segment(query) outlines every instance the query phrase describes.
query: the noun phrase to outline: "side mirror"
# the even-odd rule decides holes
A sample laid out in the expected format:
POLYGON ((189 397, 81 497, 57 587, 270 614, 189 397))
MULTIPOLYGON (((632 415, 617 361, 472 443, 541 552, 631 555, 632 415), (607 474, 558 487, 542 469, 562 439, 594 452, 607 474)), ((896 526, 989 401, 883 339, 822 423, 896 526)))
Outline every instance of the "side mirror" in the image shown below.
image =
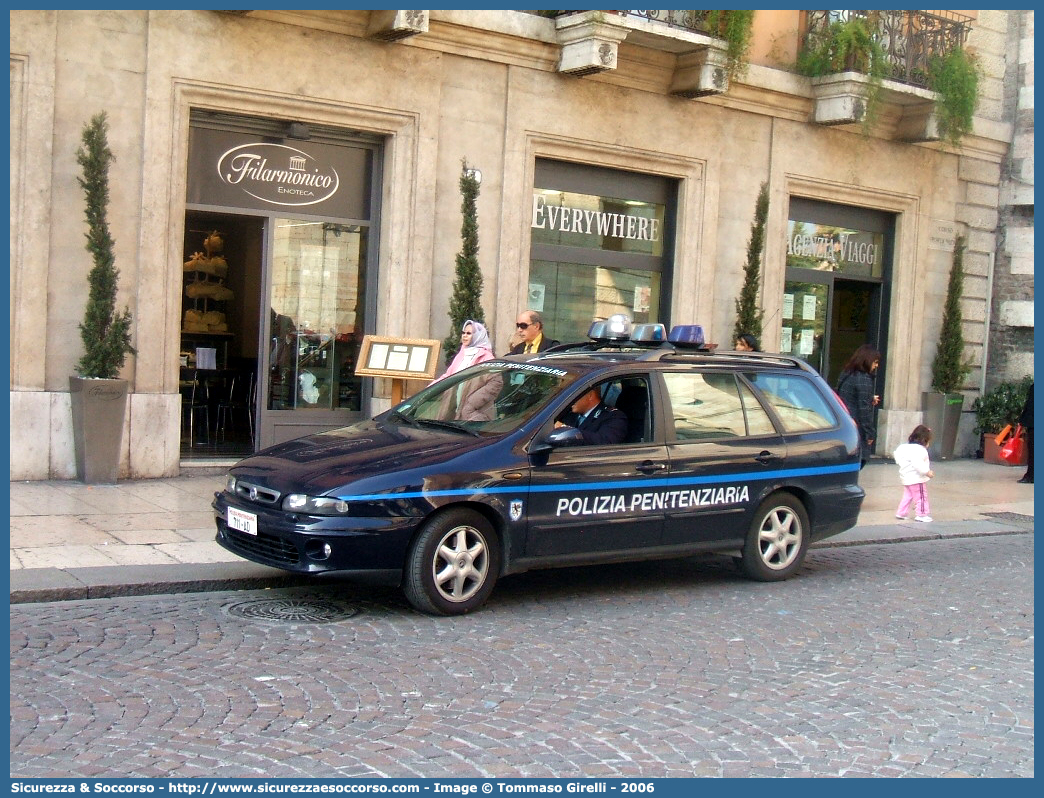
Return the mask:
POLYGON ((554 448, 564 446, 579 445, 582 441, 582 433, 577 429, 573 427, 561 427, 552 431, 545 440, 548 445, 554 448))

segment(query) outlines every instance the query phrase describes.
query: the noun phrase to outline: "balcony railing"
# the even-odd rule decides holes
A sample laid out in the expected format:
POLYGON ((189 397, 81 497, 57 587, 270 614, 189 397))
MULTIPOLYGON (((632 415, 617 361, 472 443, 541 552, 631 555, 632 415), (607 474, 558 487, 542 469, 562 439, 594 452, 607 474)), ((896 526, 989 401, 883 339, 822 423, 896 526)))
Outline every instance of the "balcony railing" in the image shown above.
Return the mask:
MULTIPOLYGON (((707 17, 713 12, 706 10, 618 10, 610 12, 616 14, 659 22, 676 29, 711 35, 707 17)), ((539 11, 534 13, 552 18, 578 12, 574 10, 564 10, 560 11, 539 11)))
POLYGON ((617 12, 630 16, 660 22, 672 27, 704 34, 712 35, 708 22, 708 17, 712 12, 708 10, 628 10, 617 12))
POLYGON ((807 29, 803 43, 807 46, 826 36, 831 24, 857 18, 864 19, 870 32, 885 51, 886 71, 884 78, 923 88, 928 88, 929 63, 933 57, 945 55, 963 46, 970 27, 970 18, 952 11, 888 10, 808 10, 807 15, 807 29))

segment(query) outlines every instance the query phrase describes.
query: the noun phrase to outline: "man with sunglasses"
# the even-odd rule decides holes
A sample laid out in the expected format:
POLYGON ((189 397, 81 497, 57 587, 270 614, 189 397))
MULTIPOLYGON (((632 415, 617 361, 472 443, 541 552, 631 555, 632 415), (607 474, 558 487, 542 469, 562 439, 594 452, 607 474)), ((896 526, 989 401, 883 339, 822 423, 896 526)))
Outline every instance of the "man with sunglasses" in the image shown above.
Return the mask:
POLYGON ((516 329, 509 343, 509 355, 540 352, 561 343, 544 335, 542 318, 537 311, 527 310, 519 314, 515 324, 516 329))

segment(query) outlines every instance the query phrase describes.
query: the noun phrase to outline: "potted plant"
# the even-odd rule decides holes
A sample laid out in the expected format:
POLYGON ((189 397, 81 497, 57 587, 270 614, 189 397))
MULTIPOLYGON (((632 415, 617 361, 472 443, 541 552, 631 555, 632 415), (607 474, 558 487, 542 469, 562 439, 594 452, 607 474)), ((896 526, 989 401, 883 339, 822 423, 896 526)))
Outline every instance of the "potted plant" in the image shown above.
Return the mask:
POLYGON ((864 133, 869 132, 878 115, 882 83, 887 69, 886 53, 874 35, 875 14, 871 10, 866 17, 854 16, 832 22, 821 31, 811 36, 798 56, 796 67, 798 72, 812 78, 813 89, 817 97, 816 120, 821 123, 861 122, 864 133))
POLYGON ((998 453, 1000 446, 994 439, 1009 424, 1013 429, 1017 424, 1025 402, 1027 393, 1034 380, 1032 375, 1028 375, 1020 380, 1002 382, 976 399, 972 406, 976 416, 975 432, 982 436, 982 457, 989 464, 1014 465, 1000 459, 998 453))
POLYGON ((115 158, 107 142, 108 125, 106 115, 103 111, 96 115, 85 125, 76 158, 83 172, 77 179, 85 194, 86 246, 94 264, 88 276, 89 292, 84 319, 79 327, 85 351, 76 368, 78 376, 70 376, 70 389, 77 475, 80 480, 88 484, 116 482, 127 397, 127 381, 117 378, 128 353, 136 353, 130 341, 130 311, 126 308, 120 313, 115 312, 118 273, 114 263, 114 242, 110 234, 107 216, 109 197, 108 171, 115 158))
POLYGON ((963 395, 959 392, 971 370, 971 362, 965 359, 960 300, 963 293, 963 255, 965 247, 964 236, 957 236, 955 243, 937 350, 932 363, 932 391, 922 393, 922 407, 926 423, 933 431, 932 455, 944 459, 952 457, 963 406, 963 395))

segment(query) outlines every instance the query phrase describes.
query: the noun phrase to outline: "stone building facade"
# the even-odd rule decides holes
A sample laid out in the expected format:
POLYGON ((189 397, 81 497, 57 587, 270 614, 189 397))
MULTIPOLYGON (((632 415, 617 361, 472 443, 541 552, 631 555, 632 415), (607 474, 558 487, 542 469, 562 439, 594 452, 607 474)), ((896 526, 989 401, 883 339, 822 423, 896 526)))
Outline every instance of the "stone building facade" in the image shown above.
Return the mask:
MULTIPOLYGON (((553 18, 517 11, 11 11, 11 479, 69 478, 75 474, 68 381, 78 357, 89 260, 83 246, 83 205, 74 158, 83 124, 96 112, 108 113, 114 163, 109 214, 121 276, 119 301, 132 309, 136 352, 122 374, 131 382, 120 476, 165 477, 222 454, 221 396, 210 395, 206 441, 186 440, 186 389, 216 355, 215 375, 250 376, 250 434, 236 454, 314 429, 338 426, 387 408, 394 385, 353 375, 363 337, 443 339, 461 226, 459 182, 462 167, 481 173, 478 219, 485 316, 498 352, 503 352, 518 309, 541 307, 556 338, 573 337, 595 318, 621 309, 643 320, 703 324, 710 339, 728 348, 756 197, 763 182, 770 194, 762 292, 765 349, 804 355, 832 381, 848 353, 865 338, 884 351, 878 452, 889 452, 921 418, 922 393, 928 389, 955 236, 967 236, 964 343, 975 367, 964 388, 966 411, 999 360, 1012 373, 1032 368, 1032 280, 1032 11, 961 11, 968 46, 986 69, 973 131, 955 148, 934 134, 931 92, 886 80, 880 114, 869 127, 860 124, 857 76, 810 80, 793 69, 807 15, 798 11, 756 12, 750 66, 729 80, 722 41, 669 21, 614 12, 586 12, 553 18)), ((965 411, 957 452, 974 452, 973 418, 965 411)), ((233 381, 203 376, 215 393, 233 381)))
POLYGON ((1012 55, 1007 60, 1003 90, 1006 113, 1013 121, 1014 131, 1009 157, 1002 163, 998 241, 992 284, 993 293, 990 309, 989 350, 985 387, 987 391, 1001 381, 1016 380, 1033 373, 1034 329, 1034 173, 1033 169, 1034 115, 1034 83, 1033 10, 1010 12, 1008 21, 1012 55))

